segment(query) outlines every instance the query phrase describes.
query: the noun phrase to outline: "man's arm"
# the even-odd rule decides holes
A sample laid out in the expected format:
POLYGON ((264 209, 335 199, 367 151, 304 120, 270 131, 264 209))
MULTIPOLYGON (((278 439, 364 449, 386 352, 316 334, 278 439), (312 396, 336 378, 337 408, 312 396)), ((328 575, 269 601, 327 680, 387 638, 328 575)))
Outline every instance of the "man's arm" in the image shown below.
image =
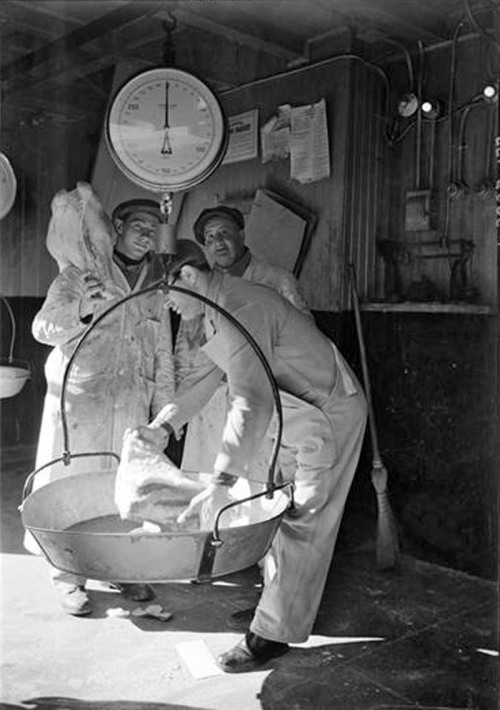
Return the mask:
POLYGON ((167 307, 162 307, 158 327, 158 332, 155 344, 154 385, 153 397, 151 407, 152 416, 155 417, 161 409, 174 400, 175 394, 174 360, 172 338, 172 330, 170 314, 170 309, 167 307))
POLYGON ((178 388, 172 401, 159 412, 150 426, 160 426, 167 425, 171 432, 176 432, 203 408, 213 395, 224 375, 223 371, 200 349, 191 362, 189 369, 184 375, 183 379, 178 388))
MULTIPOLYGON (((246 337, 232 324, 221 319, 220 326, 220 335, 228 365, 227 371, 230 405, 222 439, 221 448, 214 465, 214 470, 240 476, 247 476, 249 467, 269 426, 274 407, 273 391, 261 361, 246 337)), ((239 309, 233 314, 255 339, 268 363, 272 366, 273 355, 270 323, 264 311, 258 304, 251 303, 239 309)))
POLYGON ((49 288, 44 304, 35 317, 32 326, 33 337, 39 342, 53 346, 63 345, 82 334, 97 312, 103 310, 110 303, 102 295, 102 286, 96 278, 74 266, 68 266, 58 275, 49 288))

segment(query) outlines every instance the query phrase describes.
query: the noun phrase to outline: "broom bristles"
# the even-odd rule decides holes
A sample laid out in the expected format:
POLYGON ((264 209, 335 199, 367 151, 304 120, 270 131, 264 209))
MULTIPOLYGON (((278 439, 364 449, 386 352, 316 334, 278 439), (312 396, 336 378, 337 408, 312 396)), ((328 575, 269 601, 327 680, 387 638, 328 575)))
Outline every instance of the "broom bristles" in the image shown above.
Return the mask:
POLYGON ((377 519, 376 548, 377 565, 379 569, 387 569, 395 566, 398 559, 399 549, 397 529, 394 516, 392 511, 387 492, 377 493, 378 514, 377 519))
POLYGON ((386 469, 382 464, 380 460, 376 460, 371 473, 373 486, 376 492, 377 502, 377 516, 376 549, 377 565, 379 569, 386 569, 394 567, 398 561, 399 549, 398 534, 395 519, 388 496, 387 485, 388 474, 386 469))

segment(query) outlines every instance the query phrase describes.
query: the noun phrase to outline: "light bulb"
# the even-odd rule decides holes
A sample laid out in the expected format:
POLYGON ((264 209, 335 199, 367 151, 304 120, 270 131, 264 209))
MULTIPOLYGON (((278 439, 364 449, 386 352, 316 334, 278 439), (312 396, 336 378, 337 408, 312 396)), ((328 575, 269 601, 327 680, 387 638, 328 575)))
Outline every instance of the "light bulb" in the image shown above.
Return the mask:
POLYGON ((426 100, 422 102, 421 107, 422 112, 426 118, 433 119, 437 118, 440 113, 440 106, 437 100, 426 100))
POLYGON ((489 102, 493 102, 497 100, 498 96, 498 93, 496 87, 492 85, 488 85, 486 86, 485 86, 482 93, 485 100, 489 102))

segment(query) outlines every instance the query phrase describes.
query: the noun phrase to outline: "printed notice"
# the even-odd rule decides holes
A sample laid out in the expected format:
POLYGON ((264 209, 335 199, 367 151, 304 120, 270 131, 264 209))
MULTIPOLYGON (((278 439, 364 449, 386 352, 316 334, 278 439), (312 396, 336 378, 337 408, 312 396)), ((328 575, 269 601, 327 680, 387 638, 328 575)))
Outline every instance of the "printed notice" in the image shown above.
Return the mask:
POLYGON ((291 159, 291 177, 302 183, 311 183, 330 176, 330 160, 325 98, 317 103, 298 107, 291 107, 291 118, 290 153, 291 159))
POLYGON ((227 164, 252 159, 258 157, 258 109, 254 109, 228 118, 229 127, 229 140, 227 152, 223 160, 223 164, 227 164))
POLYGON ((261 130, 262 163, 287 159, 290 154, 290 117, 291 107, 288 103, 277 108, 277 113, 268 120, 261 130))

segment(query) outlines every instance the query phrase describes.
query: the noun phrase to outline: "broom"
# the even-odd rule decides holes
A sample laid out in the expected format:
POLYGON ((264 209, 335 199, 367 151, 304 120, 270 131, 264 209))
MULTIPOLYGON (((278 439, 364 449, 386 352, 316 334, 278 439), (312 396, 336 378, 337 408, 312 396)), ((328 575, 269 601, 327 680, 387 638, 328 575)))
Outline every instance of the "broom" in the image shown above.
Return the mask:
POLYGON ((376 493, 377 505, 377 522, 376 547, 377 565, 379 569, 386 569, 394 567, 397 563, 399 550, 398 536, 394 517, 389 500, 387 487, 388 479, 388 474, 381 457, 378 444, 378 439, 374 415, 364 339, 363 335, 358 294, 356 283, 356 274, 354 265, 350 263, 350 279, 357 334, 359 345, 364 385, 368 408, 368 417, 372 447, 372 463, 371 480, 376 493))

